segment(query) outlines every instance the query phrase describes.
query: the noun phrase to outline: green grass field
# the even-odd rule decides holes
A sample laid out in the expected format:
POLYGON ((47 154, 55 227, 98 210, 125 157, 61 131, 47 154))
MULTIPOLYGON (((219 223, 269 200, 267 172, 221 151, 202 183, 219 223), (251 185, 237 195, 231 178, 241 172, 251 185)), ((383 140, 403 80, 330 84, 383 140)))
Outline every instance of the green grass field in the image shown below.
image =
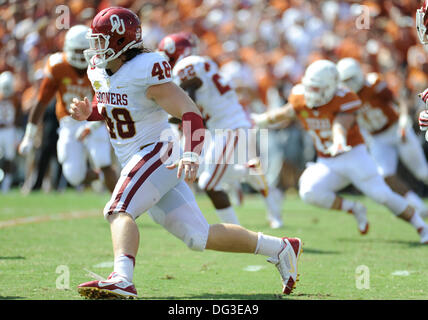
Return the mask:
MULTIPOLYGON (((296 236, 302 238, 305 247, 299 264, 300 282, 291 296, 281 296, 281 284, 277 270, 261 256, 212 252, 193 252, 144 214, 137 220, 141 235, 139 252, 133 279, 141 299, 339 299, 428 299, 428 246, 419 245, 419 237, 411 226, 396 218, 384 208, 364 197, 360 200, 368 206, 371 226, 368 236, 359 235, 354 218, 346 214, 319 209, 305 204, 296 195, 288 194, 283 210, 285 225, 282 229, 270 230, 266 220, 263 202, 258 196, 246 196, 243 206, 236 208, 242 225, 252 230, 279 236, 296 236), (360 278, 359 266, 366 266, 365 281, 360 278)), ((109 226, 102 216, 102 209, 108 198, 107 194, 68 191, 64 193, 35 193, 24 197, 17 190, 7 195, 0 195, 0 299, 47 300, 81 299, 76 290, 78 284, 92 279, 88 271, 107 277, 112 270, 112 249, 109 226)), ((209 201, 204 195, 197 195, 198 203, 210 223, 219 222, 209 201)))

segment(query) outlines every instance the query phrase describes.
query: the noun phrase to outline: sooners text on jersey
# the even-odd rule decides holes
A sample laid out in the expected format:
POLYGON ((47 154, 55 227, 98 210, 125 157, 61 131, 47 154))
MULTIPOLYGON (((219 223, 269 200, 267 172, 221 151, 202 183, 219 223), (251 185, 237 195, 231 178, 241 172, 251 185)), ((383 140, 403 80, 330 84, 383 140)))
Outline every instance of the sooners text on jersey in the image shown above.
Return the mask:
POLYGON ((152 85, 161 84, 171 81, 171 67, 164 57, 157 53, 152 52, 140 54, 124 64, 117 72, 110 76, 102 68, 88 67, 88 76, 95 92, 98 112, 104 117, 110 136, 110 140, 117 156, 122 166, 126 164, 130 158, 144 146, 167 138, 164 134, 165 130, 170 130, 167 113, 153 101, 146 97, 146 89, 152 85))

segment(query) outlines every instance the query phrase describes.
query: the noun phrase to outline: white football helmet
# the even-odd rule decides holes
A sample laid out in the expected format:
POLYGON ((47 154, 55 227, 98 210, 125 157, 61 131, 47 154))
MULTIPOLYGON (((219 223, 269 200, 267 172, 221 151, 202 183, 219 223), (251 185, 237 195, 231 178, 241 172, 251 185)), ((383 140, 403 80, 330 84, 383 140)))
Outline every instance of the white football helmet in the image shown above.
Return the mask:
POLYGON ((6 71, 0 74, 0 93, 3 98, 8 98, 13 95, 14 91, 14 77, 11 71, 6 71))
POLYGON ((337 64, 337 69, 339 73, 339 77, 342 84, 347 87, 351 90, 357 93, 361 90, 365 82, 364 73, 359 62, 352 58, 345 58, 340 60, 337 64))
POLYGON ((333 99, 338 88, 339 78, 338 72, 335 64, 328 60, 318 60, 308 66, 302 80, 302 84, 304 87, 304 95, 306 104, 310 109, 324 105, 333 99))
POLYGON ((89 29, 86 25, 76 25, 71 28, 67 31, 65 38, 64 47, 64 51, 66 55, 66 59, 68 63, 74 67, 79 69, 83 69, 87 68, 87 62, 84 56, 83 51, 89 48, 89 42, 86 36, 89 29))

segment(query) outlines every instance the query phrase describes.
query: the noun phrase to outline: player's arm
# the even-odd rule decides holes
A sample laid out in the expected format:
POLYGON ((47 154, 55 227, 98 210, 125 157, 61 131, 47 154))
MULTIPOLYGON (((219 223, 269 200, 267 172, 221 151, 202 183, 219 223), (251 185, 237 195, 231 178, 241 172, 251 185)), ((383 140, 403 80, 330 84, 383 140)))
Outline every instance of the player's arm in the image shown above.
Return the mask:
POLYGON ((355 113, 339 113, 333 121, 332 128, 332 138, 333 144, 330 146, 329 151, 332 156, 348 151, 352 148, 347 145, 347 133, 349 129, 353 126, 356 120, 356 116, 355 113))
POLYGON ((172 169, 178 166, 177 176, 180 177, 184 169, 184 176, 186 181, 193 182, 196 178, 198 168, 199 156, 202 151, 205 129, 203 123, 202 115, 193 101, 182 89, 172 82, 167 82, 161 84, 151 85, 146 92, 146 96, 154 101, 168 113, 174 117, 182 120, 183 126, 183 133, 185 141, 183 157, 178 164, 167 167, 172 169))
POLYGON ((412 121, 409 115, 409 111, 408 104, 406 103, 404 98, 397 98, 389 88, 385 83, 385 88, 379 93, 380 99, 386 103, 390 103, 398 107, 399 116, 398 127, 398 134, 404 143, 406 138, 406 134, 407 128, 412 125, 412 121))
POLYGON ((290 103, 286 103, 283 107, 269 111, 259 114, 251 114, 251 118, 258 127, 263 128, 267 127, 274 124, 286 121, 291 121, 295 119, 296 115, 293 107, 290 103))
POLYGON ((19 150, 18 150, 21 155, 28 155, 33 148, 34 144, 34 139, 37 133, 37 127, 42 118, 49 103, 54 96, 58 88, 55 82, 52 77, 47 76, 43 79, 39 88, 39 93, 36 101, 34 106, 30 109, 29 118, 26 127, 24 136, 19 146, 19 150))
POLYGON ((183 81, 180 83, 180 87, 187 92, 190 98, 194 101, 196 101, 195 94, 196 96, 196 92, 202 85, 202 81, 201 79, 197 77, 193 77, 193 78, 183 81))

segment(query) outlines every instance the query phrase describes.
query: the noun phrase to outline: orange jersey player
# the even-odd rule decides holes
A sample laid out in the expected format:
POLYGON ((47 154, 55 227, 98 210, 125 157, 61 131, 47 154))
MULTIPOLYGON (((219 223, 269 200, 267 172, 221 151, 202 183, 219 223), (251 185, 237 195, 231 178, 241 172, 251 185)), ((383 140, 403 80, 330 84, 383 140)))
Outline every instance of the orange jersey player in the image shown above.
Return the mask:
POLYGON ((76 25, 67 32, 65 40, 64 52, 55 53, 49 57, 44 70, 45 75, 40 86, 36 104, 31 110, 25 134, 19 148, 20 154, 27 155, 32 148, 37 124, 41 119, 46 107, 52 99, 56 97, 56 113, 59 123, 59 137, 57 145, 58 159, 62 166, 64 176, 71 185, 77 186, 84 182, 88 182, 99 177, 94 171, 87 169, 87 162, 86 153, 90 155, 92 162, 96 169, 103 172, 106 186, 112 192, 117 179, 116 174, 112 168, 111 149, 107 131, 102 122, 79 122, 70 117, 69 108, 73 98, 93 97, 93 92, 86 73, 87 64, 82 51, 90 46, 86 37, 88 27, 81 25, 76 25))
POLYGON ((406 199, 391 190, 377 171, 376 164, 369 155, 359 128, 356 114, 361 106, 361 102, 357 95, 349 90, 339 86, 339 74, 334 63, 327 60, 318 60, 308 67, 303 78, 302 83, 293 88, 288 102, 283 108, 259 115, 253 115, 254 122, 260 126, 265 126, 271 123, 298 118, 307 132, 311 135, 318 153, 317 161, 308 165, 301 177, 299 183, 299 194, 303 201, 319 207, 344 211, 353 214, 357 221, 360 233, 365 234, 368 230, 368 223, 366 215, 366 209, 361 203, 342 198, 336 192, 351 184, 375 201, 385 206, 397 216, 410 223, 420 234, 422 243, 428 243, 428 227, 413 207, 409 205, 406 199))
POLYGON ((364 74, 358 61, 351 58, 344 58, 338 62, 337 66, 342 84, 346 86, 358 94, 364 104, 358 113, 358 122, 365 133, 370 152, 377 165, 379 174, 384 177, 389 186, 396 192, 404 196, 413 206, 419 210, 422 216, 428 216, 428 209, 422 200, 397 175, 397 169, 399 159, 415 177, 428 185, 428 164, 418 138, 411 127, 407 109, 404 103, 399 103, 380 74, 374 73, 364 74))

